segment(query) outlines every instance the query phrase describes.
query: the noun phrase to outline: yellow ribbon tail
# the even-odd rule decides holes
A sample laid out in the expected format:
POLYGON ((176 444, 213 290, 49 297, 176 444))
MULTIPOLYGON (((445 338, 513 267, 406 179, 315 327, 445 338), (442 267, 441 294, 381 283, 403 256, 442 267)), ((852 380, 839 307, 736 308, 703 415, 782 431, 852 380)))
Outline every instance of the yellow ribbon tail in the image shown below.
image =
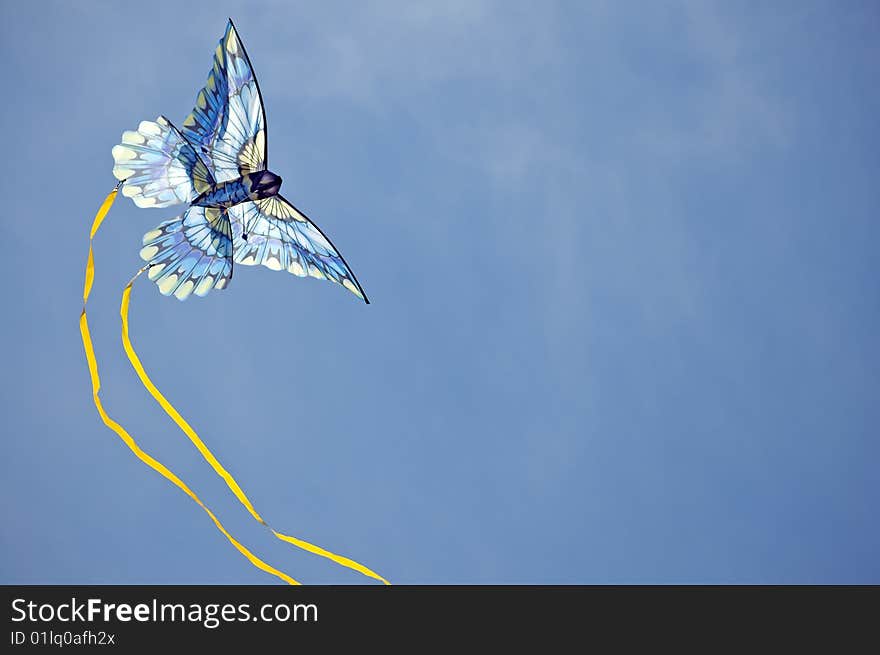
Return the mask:
POLYGON ((273 535, 277 538, 309 552, 331 560, 340 565, 382 582, 387 585, 391 585, 386 579, 365 566, 349 558, 339 555, 295 537, 280 533, 271 528, 256 510, 250 500, 233 477, 222 465, 195 431, 158 389, 145 370, 130 340, 129 327, 129 313, 131 292, 134 281, 145 269, 141 269, 132 279, 124 289, 120 308, 123 346, 131 364, 145 388, 172 420, 190 440, 203 457, 218 475, 224 480, 231 491, 239 501, 257 521, 269 528, 273 535))
POLYGON ((128 326, 128 312, 131 302, 131 289, 137 277, 147 269, 142 267, 122 290, 122 302, 119 308, 119 314, 122 319, 122 345, 130 363, 144 387, 170 418, 190 440, 205 460, 223 480, 238 500, 253 517, 268 528, 279 539, 311 553, 328 559, 338 564, 388 585, 392 584, 376 572, 353 560, 297 538, 273 530, 258 512, 230 472, 226 470, 205 443, 156 386, 150 378, 131 342, 128 326))
POLYGON ((192 428, 165 397, 161 393, 147 374, 130 340, 128 315, 133 282, 143 269, 127 284, 123 291, 120 309, 120 314, 122 321, 122 335, 123 347, 130 362, 143 385, 166 413, 178 426, 195 446, 203 457, 224 481, 239 501, 257 521, 266 526, 266 524, 231 474, 225 469, 192 428))
POLYGON ((278 578, 291 585, 299 584, 296 580, 263 561, 234 538, 225 528, 216 516, 180 478, 164 465, 142 449, 128 432, 108 415, 103 406, 99 396, 100 382, 97 362, 87 321, 86 306, 94 280, 94 263, 92 242, 103 220, 115 200, 119 185, 108 195, 96 214, 90 234, 88 255, 83 296, 83 308, 79 322, 82 340, 87 360, 92 386, 93 401, 104 424, 119 436, 128 448, 143 462, 171 482, 185 493, 207 513, 217 528, 239 552, 257 568, 278 578))
POLYGON ((90 232, 89 243, 89 249, 86 268, 83 296, 83 311, 85 311, 85 305, 91 292, 94 279, 93 241, 95 236, 110 208, 113 204, 119 189, 120 183, 108 194, 96 213, 90 232))
POLYGON ((365 566, 357 562, 346 557, 335 554, 318 546, 292 536, 280 533, 271 528, 270 529, 274 536, 279 539, 309 552, 331 560, 342 566, 346 567, 359 572, 364 575, 380 581, 386 585, 392 584, 383 577, 365 566))

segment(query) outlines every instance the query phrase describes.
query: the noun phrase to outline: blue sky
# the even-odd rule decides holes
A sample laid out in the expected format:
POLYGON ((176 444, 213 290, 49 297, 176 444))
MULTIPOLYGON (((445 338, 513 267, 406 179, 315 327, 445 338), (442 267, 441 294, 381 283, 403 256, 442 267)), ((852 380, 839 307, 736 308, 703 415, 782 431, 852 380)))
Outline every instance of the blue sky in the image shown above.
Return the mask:
MULTIPOLYGON (((95 413, 77 325, 89 222, 113 182, 111 149, 123 131, 160 114, 182 122, 204 81, 228 15, 234 19, 259 77, 267 111, 271 168, 284 177, 284 194, 310 215, 339 246, 372 300, 367 307, 338 286, 242 267, 227 291, 179 303, 143 279, 135 286, 131 319, 134 343, 157 385, 186 416, 275 527, 353 557, 400 583, 880 583, 878 440, 880 368, 878 271, 880 11, 870 2, 606 2, 516 3, 469 0, 443 3, 167 2, 2 3, 3 102, 0 107, 7 156, 0 184, 5 287, 2 470, 3 520, 0 583, 274 583, 239 556, 189 499, 134 458, 95 413)), ((109 410, 145 447, 190 483, 238 538, 268 561, 306 583, 360 583, 364 578, 274 540, 254 523, 136 380, 119 343, 118 293, 139 265, 140 236, 175 210, 142 210, 120 197, 96 242, 97 278, 89 313, 109 410)))

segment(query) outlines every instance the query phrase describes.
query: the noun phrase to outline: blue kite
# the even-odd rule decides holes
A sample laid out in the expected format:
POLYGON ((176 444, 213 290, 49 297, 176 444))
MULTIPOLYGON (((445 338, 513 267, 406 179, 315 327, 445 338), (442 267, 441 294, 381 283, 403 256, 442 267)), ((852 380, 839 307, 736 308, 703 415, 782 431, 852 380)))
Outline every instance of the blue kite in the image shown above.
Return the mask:
POLYGON ((112 149, 115 165, 112 173, 122 184, 122 194, 132 199, 138 207, 163 208, 181 204, 189 205, 182 215, 166 221, 144 235, 141 256, 148 264, 148 277, 158 284, 160 292, 184 300, 192 294, 204 296, 212 289, 225 289, 232 277, 235 264, 256 265, 338 283, 369 304, 365 293, 347 263, 329 239, 309 218, 279 194, 282 178, 268 170, 266 120, 260 89, 245 49, 231 20, 215 51, 213 66, 203 89, 197 94, 196 105, 179 130, 164 116, 141 122, 137 130, 123 132, 122 143, 112 149))

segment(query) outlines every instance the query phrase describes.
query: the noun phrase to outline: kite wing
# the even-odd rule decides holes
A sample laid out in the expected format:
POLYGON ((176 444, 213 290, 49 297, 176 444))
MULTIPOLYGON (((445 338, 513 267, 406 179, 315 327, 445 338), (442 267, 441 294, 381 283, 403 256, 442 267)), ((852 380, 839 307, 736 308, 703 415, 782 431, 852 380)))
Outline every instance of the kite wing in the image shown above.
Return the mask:
POLYGON ((217 182, 229 181, 252 172, 267 170, 265 113, 257 81, 243 45, 231 20, 215 51, 213 66, 204 88, 198 93, 195 107, 183 124, 183 135, 195 146, 210 168, 217 182))
POLYGON ((184 300, 192 293, 201 296, 206 295, 212 288, 223 289, 232 277, 233 265, 232 231, 228 215, 220 209, 197 206, 190 206, 182 215, 161 223, 157 228, 145 234, 140 255, 149 265, 148 277, 157 283, 163 296, 173 294, 180 300, 184 300))
POLYGON ((366 295, 342 256, 320 229, 302 213, 279 194, 268 198, 241 203, 230 208, 229 212, 232 222, 234 262, 245 265, 262 265, 273 270, 285 270, 300 277, 309 276, 319 279, 326 279, 341 285, 369 304, 366 295))
POLYGON ((162 208, 191 201, 215 182, 211 173, 193 148, 170 121, 161 115, 154 121, 141 121, 137 131, 123 132, 122 143, 113 147, 112 152, 115 163, 113 174, 118 180, 123 181, 122 193, 133 200, 138 207, 151 207, 162 208))

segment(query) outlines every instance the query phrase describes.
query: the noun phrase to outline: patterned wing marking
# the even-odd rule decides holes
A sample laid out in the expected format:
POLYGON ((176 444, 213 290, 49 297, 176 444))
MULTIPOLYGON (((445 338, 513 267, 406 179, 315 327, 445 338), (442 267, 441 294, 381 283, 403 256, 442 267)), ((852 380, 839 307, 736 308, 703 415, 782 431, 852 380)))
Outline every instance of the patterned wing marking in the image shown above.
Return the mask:
POLYGON ((344 287, 369 304, 367 297, 355 276, 339 252, 315 224, 280 195, 260 200, 249 201, 234 206, 228 211, 232 220, 234 261, 244 265, 262 265, 272 270, 284 270, 301 277, 307 276, 329 280, 344 287))
POLYGON ((267 168, 265 114, 257 81, 243 45, 231 21, 216 50, 212 68, 205 86, 197 96, 195 108, 184 122, 184 135, 202 151, 218 183, 267 168))
POLYGON ((166 118, 160 116, 154 121, 141 121, 137 131, 123 132, 122 143, 113 147, 112 152, 115 163, 113 174, 119 180, 125 180, 121 193, 133 200, 138 207, 151 207, 162 208, 191 201, 215 182, 212 175, 190 144, 166 118))
POLYGON ((184 214, 162 223, 155 229, 145 234, 140 255, 150 266, 148 273, 149 278, 158 284, 160 292, 164 295, 174 294, 179 300, 184 300, 192 293, 202 297, 212 289, 223 289, 232 277, 233 269, 232 231, 228 215, 220 209, 190 206, 184 214))
POLYGON ((225 116, 228 93, 228 87, 226 79, 224 39, 221 39, 215 50, 212 69, 204 87, 197 95, 195 107, 190 115, 183 122, 182 133, 199 151, 213 171, 213 163, 211 157, 211 150, 222 128, 225 116))

